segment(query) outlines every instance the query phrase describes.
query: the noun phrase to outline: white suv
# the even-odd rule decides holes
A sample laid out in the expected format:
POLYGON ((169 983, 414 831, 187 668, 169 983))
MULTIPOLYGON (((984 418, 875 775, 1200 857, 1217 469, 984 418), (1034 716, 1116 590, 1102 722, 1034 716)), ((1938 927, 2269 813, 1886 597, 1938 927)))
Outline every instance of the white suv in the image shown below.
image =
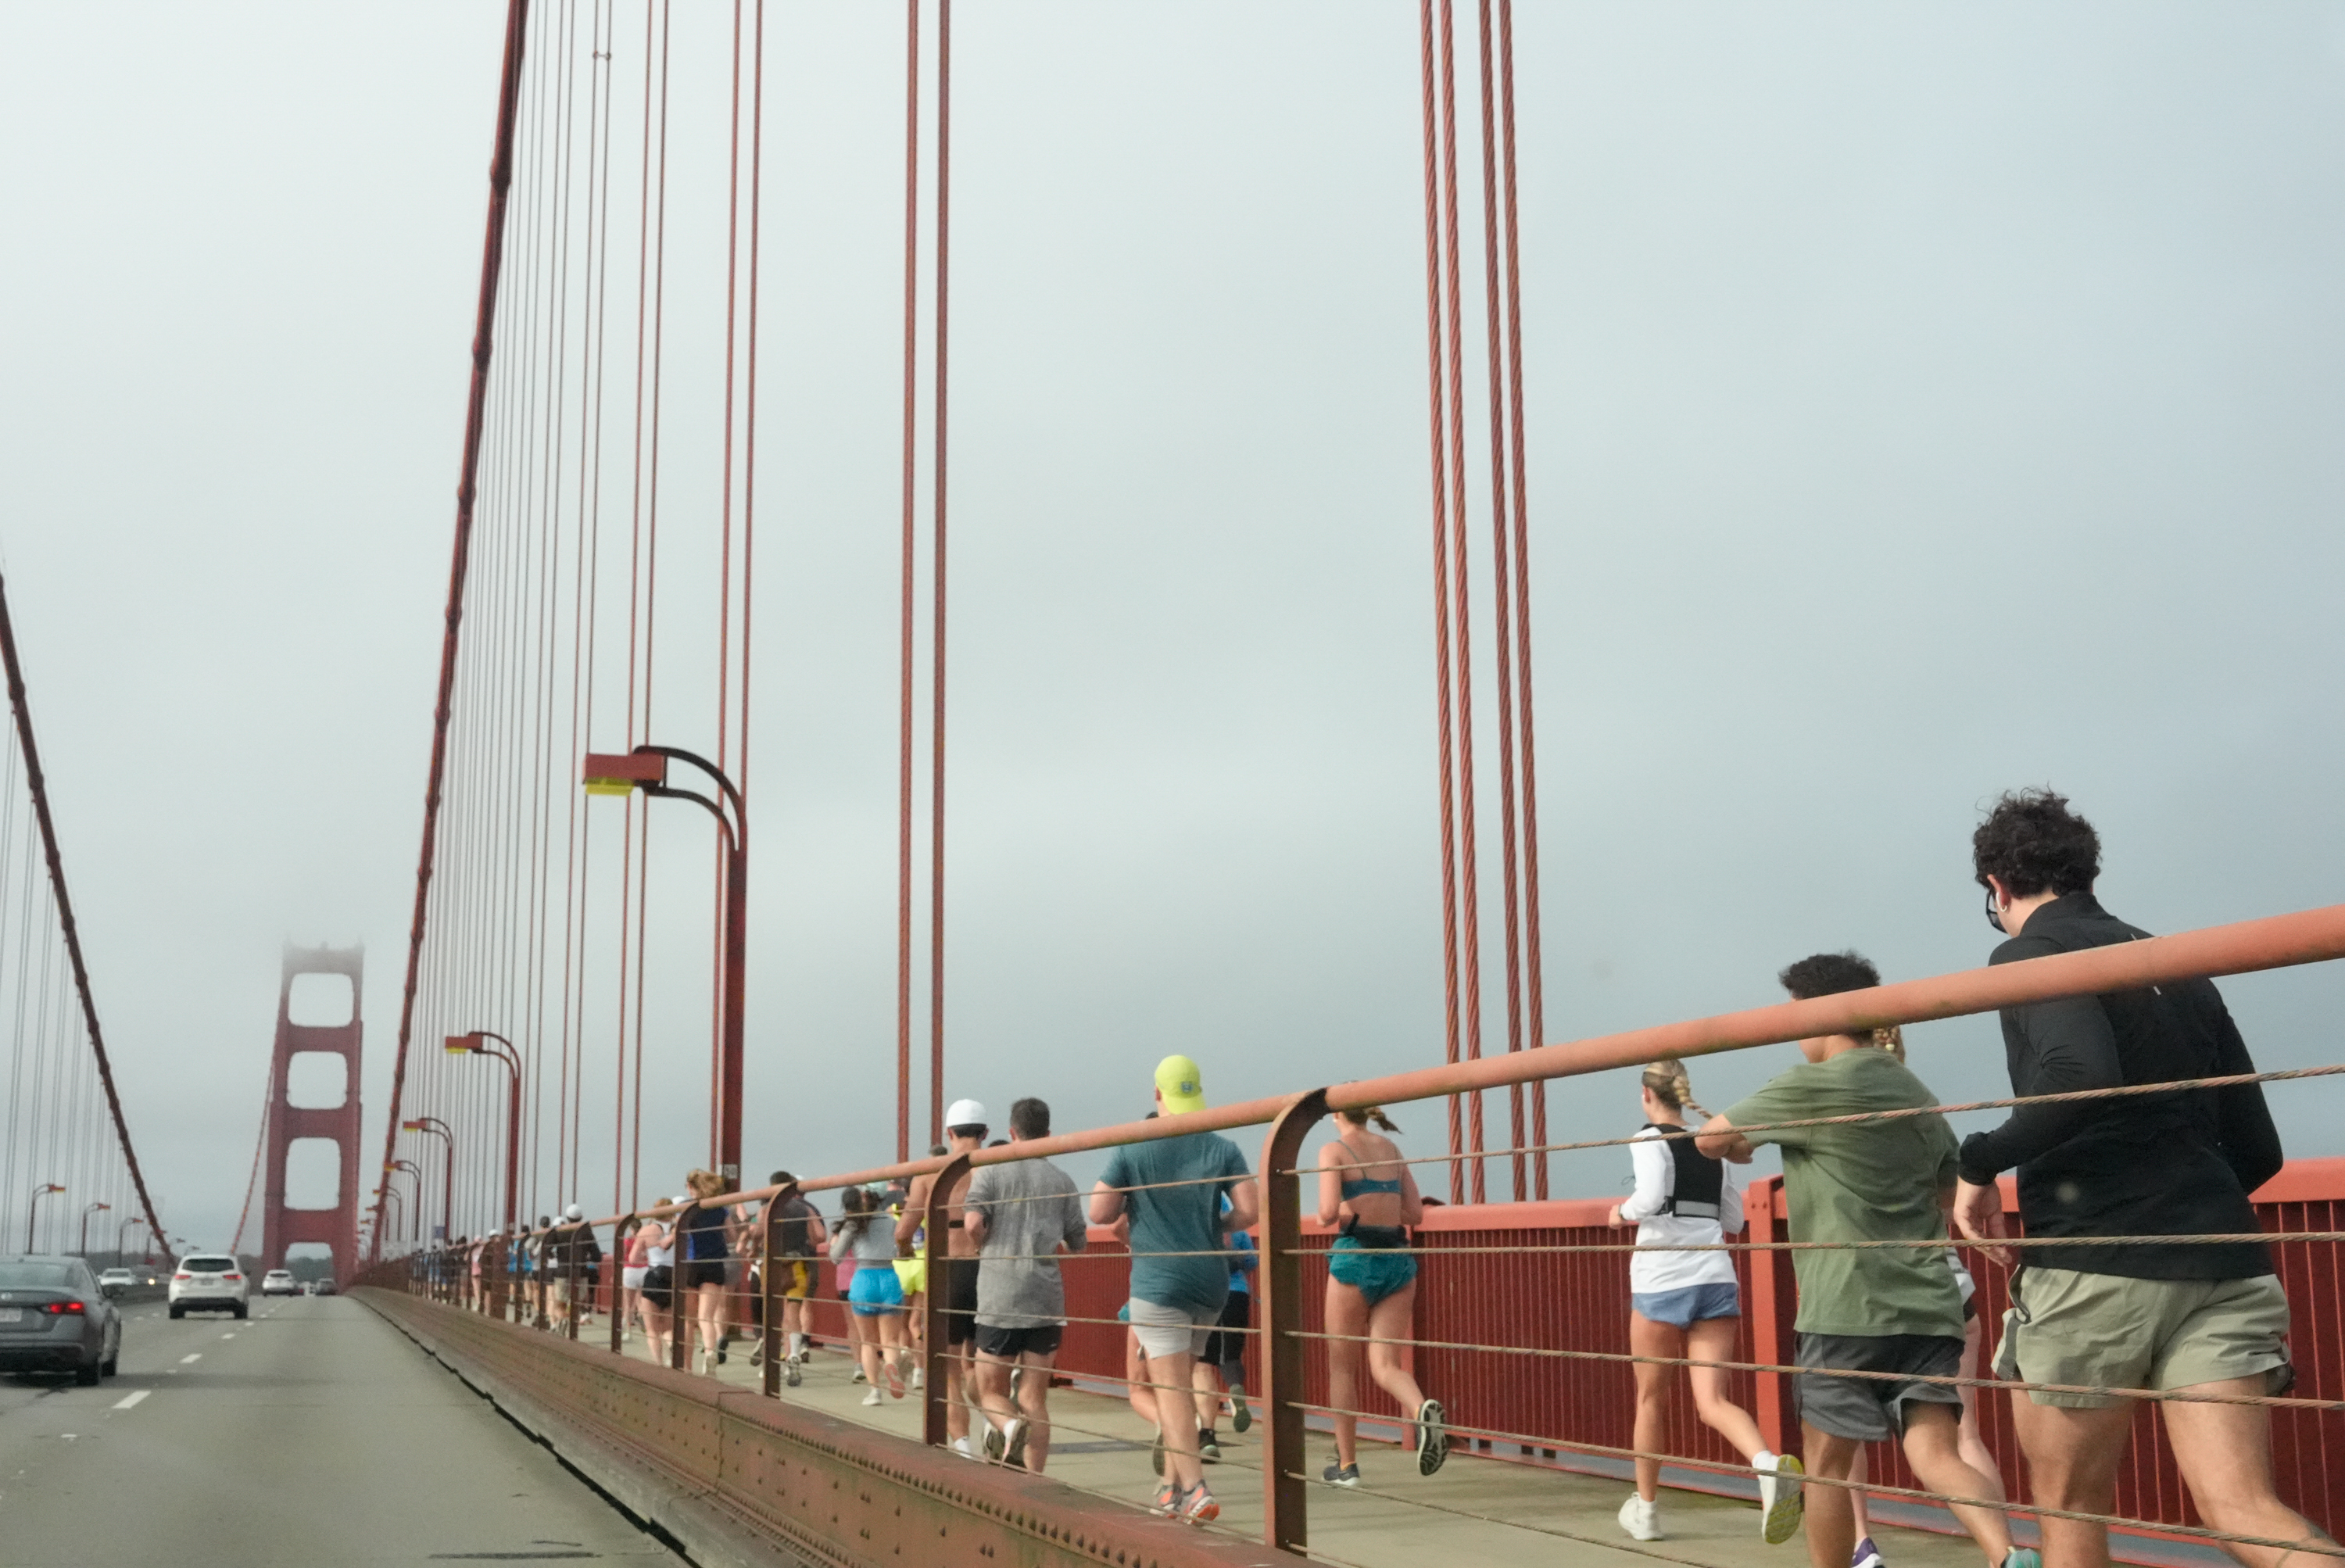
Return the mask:
POLYGON ((240 1320, 248 1316, 249 1287, 241 1265, 232 1255, 195 1254, 181 1257, 173 1274, 168 1289, 168 1315, 178 1319, 188 1310, 226 1310, 240 1320))
POLYGON ((284 1295, 290 1296, 299 1294, 299 1287, 295 1278, 289 1270, 279 1268, 268 1271, 262 1281, 261 1291, 264 1296, 284 1295))

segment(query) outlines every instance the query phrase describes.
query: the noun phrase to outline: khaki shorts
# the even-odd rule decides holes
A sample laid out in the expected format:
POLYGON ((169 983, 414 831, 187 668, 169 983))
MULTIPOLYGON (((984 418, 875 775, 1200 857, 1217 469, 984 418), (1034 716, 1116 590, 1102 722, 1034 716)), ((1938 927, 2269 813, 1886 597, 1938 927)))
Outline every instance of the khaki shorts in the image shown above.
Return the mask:
MULTIPOLYGON (((2150 1279, 2027 1267, 2017 1276, 1994 1363, 1995 1375, 2008 1380, 2161 1391, 2264 1374, 2274 1393, 2289 1384, 2289 1305, 2276 1275, 2219 1281, 2150 1279)), ((2117 1395, 2029 1392, 2035 1404, 2076 1409, 2105 1409, 2120 1401, 2117 1395)))

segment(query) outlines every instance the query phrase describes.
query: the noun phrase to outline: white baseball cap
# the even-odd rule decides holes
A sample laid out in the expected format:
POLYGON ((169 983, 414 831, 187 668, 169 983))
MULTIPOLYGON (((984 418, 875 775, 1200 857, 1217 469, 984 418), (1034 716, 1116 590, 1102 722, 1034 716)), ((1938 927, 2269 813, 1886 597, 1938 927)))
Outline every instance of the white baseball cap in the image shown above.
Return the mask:
POLYGON ((955 1102, 949 1107, 944 1118, 944 1125, 948 1129, 966 1126, 986 1126, 990 1125, 986 1109, 980 1102, 966 1098, 955 1102))
POLYGON ((580 1205, 574 1203, 567 1207, 564 1213, 566 1218, 573 1221, 583 1219, 583 1209, 580 1205))

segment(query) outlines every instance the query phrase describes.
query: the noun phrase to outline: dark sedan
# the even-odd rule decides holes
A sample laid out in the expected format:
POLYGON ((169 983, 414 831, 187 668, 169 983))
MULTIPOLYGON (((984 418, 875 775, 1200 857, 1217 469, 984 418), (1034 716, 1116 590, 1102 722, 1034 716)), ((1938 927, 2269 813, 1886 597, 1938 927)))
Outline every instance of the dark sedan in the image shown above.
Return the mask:
POLYGON ((94 1386, 117 1370, 121 1341, 120 1317, 85 1262, 76 1257, 59 1255, 0 1256, 0 1372, 71 1372, 80 1386, 94 1386))

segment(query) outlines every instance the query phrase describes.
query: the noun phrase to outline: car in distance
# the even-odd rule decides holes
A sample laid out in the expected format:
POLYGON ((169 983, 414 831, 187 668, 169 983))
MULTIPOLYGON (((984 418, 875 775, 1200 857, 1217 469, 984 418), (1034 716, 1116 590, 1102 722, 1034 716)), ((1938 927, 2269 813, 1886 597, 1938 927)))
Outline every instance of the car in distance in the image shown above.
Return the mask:
POLYGON ((242 1320, 249 1311, 249 1284, 240 1263, 233 1256, 218 1254, 190 1254, 181 1258, 172 1275, 168 1295, 169 1317, 178 1320, 188 1311, 227 1311, 242 1320))
POLYGON ((312 1294, 316 1296, 332 1296, 338 1293, 335 1283, 330 1277, 313 1282, 312 1294))
POLYGON ((261 1291, 265 1297, 279 1295, 292 1296, 299 1292, 298 1283, 289 1270, 279 1268, 268 1271, 262 1279, 261 1291))
POLYGON ((137 1278, 132 1270, 127 1268, 117 1267, 104 1270, 98 1276, 98 1283, 103 1293, 109 1298, 118 1298, 137 1284, 137 1278))
POLYGON ((84 1260, 67 1255, 19 1255, 0 1257, 0 1370, 72 1372, 77 1384, 87 1388, 117 1370, 122 1321, 84 1260))

